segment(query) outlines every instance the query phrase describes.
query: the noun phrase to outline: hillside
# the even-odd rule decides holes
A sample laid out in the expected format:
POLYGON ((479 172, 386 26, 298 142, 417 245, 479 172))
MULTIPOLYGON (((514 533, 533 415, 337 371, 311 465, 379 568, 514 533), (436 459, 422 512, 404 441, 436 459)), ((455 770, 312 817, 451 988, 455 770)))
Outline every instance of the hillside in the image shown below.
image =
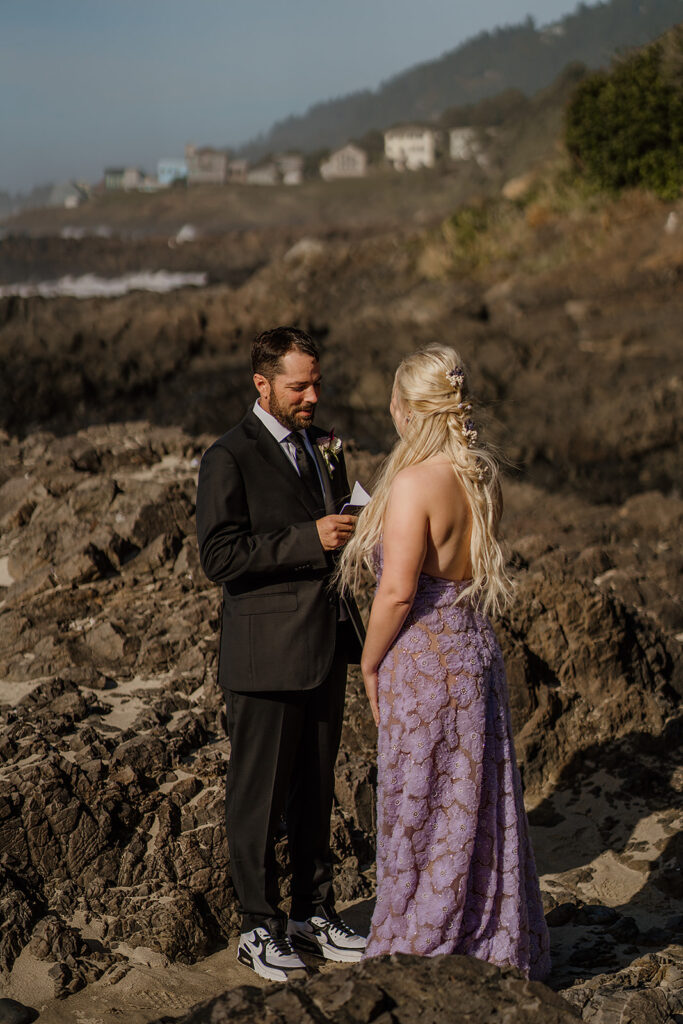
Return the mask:
MULTIPOLYGON (((0 246, 0 279, 6 282, 24 279, 15 258, 11 236, 29 235, 42 237, 70 232, 120 236, 128 243, 153 235, 163 238, 164 266, 177 266, 181 251, 168 249, 167 238, 189 222, 202 237, 201 241, 183 246, 182 252, 207 245, 205 239, 233 232, 282 230, 319 235, 332 231, 355 232, 369 227, 399 229, 404 225, 424 224, 439 219, 488 185, 482 172, 474 165, 454 173, 442 174, 426 171, 405 176, 386 170, 364 178, 324 182, 318 178, 295 188, 281 185, 266 188, 238 185, 193 187, 147 194, 116 192, 99 194, 75 210, 52 208, 25 210, 1 223, 4 240, 0 246)), ((48 272, 72 272, 68 262, 48 272)), ((127 265, 135 248, 130 244, 125 258, 127 265)), ((115 265, 103 269, 106 274, 117 272, 115 265)), ((29 270, 44 273, 34 261, 29 270)), ((487 188, 496 191, 493 182, 487 188)))
POLYGON ((335 146, 374 129, 384 129, 398 121, 436 119, 449 106, 469 104, 513 87, 529 95, 551 84, 559 69, 572 62, 580 62, 591 68, 606 66, 615 53, 650 41, 683 18, 683 0, 613 0, 589 7, 580 3, 575 12, 552 25, 537 27, 529 17, 524 23, 484 32, 432 61, 417 65, 384 82, 377 90, 366 90, 312 105, 306 113, 277 122, 266 135, 256 138, 242 148, 242 153, 252 159, 273 151, 292 149, 309 150, 335 146))

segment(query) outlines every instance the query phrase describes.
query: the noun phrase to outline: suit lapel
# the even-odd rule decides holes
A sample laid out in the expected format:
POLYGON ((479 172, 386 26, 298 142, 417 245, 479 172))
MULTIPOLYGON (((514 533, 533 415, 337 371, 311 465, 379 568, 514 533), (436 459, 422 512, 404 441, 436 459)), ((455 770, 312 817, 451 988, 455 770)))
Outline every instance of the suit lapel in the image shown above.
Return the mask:
POLYGON ((318 518, 325 514, 325 508, 321 494, 320 504, 316 506, 315 500, 301 479, 280 445, 251 411, 245 419, 245 425, 248 433, 255 441, 258 452, 275 472, 279 475, 279 479, 300 502, 312 518, 318 518))

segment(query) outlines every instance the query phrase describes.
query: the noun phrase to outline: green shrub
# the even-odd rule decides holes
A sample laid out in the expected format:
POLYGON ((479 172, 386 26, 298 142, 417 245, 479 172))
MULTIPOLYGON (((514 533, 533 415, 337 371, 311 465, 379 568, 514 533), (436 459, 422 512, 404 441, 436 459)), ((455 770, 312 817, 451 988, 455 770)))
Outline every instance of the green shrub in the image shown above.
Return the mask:
POLYGON ((679 74, 683 55, 683 30, 679 27, 663 40, 622 60, 611 72, 598 72, 588 77, 577 89, 567 111, 566 128, 567 148, 581 170, 602 187, 615 190, 631 186, 639 186, 651 189, 663 198, 676 198, 683 187, 683 77, 679 74))

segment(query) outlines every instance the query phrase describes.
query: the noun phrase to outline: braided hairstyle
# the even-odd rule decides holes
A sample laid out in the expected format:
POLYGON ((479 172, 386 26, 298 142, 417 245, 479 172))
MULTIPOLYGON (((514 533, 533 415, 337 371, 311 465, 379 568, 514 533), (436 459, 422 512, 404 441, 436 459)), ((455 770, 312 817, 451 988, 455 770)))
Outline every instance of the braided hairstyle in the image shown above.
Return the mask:
POLYGON ((468 596, 487 614, 500 612, 512 595, 512 585, 496 535, 501 508, 498 464, 492 450, 481 442, 473 417, 473 409, 461 360, 455 350, 447 346, 433 345, 406 358, 398 367, 394 381, 394 394, 399 406, 408 416, 404 431, 381 468, 371 501, 360 514, 355 532, 343 551, 336 574, 337 582, 343 587, 359 589, 364 564, 374 572, 374 553, 381 540, 384 515, 393 478, 403 469, 439 454, 447 455, 467 495, 472 518, 470 553, 473 581, 459 594, 458 602, 468 596))

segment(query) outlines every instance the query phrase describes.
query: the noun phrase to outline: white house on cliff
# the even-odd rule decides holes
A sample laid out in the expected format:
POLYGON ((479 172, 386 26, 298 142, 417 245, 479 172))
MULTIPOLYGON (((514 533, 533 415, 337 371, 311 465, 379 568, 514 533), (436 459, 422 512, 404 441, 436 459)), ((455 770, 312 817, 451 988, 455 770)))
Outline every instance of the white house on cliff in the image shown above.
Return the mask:
POLYGON ((432 127, 416 124, 408 124, 393 127, 384 133, 385 155, 386 159, 391 162, 396 170, 415 170, 422 167, 434 168, 436 151, 436 139, 437 133, 432 127))
POLYGON ((367 155, 365 151, 352 143, 350 143, 332 152, 327 160, 321 162, 319 168, 321 176, 324 180, 331 180, 341 178, 352 178, 365 176, 367 169, 367 155))

